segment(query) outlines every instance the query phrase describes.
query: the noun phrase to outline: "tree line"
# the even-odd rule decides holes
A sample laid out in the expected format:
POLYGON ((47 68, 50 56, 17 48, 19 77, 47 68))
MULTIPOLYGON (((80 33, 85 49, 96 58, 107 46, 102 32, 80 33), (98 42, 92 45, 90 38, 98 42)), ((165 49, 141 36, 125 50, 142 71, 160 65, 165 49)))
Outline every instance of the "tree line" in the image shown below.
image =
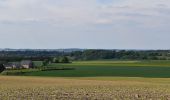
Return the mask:
POLYGON ((124 60, 170 60, 170 50, 104 50, 92 49, 90 50, 78 51, 68 52, 50 51, 0 51, 0 61, 4 61, 8 62, 13 61, 30 60, 37 61, 42 61, 46 59, 51 60, 55 60, 59 62, 59 58, 66 57, 70 60, 98 60, 107 59, 124 60), (54 58, 56 59, 53 59, 54 58))
POLYGON ((124 60, 170 60, 170 51, 168 50, 144 50, 146 51, 142 50, 141 51, 139 50, 87 50, 83 51, 80 51, 72 52, 69 56, 75 60, 92 60, 107 59, 124 60))

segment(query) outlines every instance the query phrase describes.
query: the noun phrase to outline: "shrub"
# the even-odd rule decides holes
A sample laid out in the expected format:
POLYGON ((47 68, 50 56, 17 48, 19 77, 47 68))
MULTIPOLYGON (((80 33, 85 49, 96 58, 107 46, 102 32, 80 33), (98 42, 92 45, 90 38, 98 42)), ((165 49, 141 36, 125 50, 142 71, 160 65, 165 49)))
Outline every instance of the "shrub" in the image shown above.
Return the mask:
POLYGON ((2 64, 0 64, 0 73, 4 71, 5 69, 4 65, 2 64))
POLYGON ((61 57, 59 62, 62 63, 69 63, 69 59, 68 58, 64 56, 65 57, 61 57))

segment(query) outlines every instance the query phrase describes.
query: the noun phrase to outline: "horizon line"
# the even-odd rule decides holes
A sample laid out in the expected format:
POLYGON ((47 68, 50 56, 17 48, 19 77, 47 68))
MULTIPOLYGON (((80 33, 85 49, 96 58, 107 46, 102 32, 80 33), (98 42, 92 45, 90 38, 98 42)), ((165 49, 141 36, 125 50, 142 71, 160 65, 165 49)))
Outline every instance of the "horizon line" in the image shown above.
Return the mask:
POLYGON ((126 48, 122 49, 117 49, 103 48, 0 48, 0 50, 66 50, 71 49, 84 50, 170 50, 170 49, 124 49, 126 48))

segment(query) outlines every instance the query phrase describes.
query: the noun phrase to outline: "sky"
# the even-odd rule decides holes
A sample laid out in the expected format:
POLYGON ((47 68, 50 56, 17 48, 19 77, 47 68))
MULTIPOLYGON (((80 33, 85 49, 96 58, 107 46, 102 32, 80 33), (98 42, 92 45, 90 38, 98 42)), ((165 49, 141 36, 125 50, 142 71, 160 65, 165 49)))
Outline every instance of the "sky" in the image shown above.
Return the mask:
POLYGON ((22 48, 39 49, 48 49, 69 48, 104 49, 170 49, 170 0, 0 0, 0 48, 13 48, 18 49, 22 48))

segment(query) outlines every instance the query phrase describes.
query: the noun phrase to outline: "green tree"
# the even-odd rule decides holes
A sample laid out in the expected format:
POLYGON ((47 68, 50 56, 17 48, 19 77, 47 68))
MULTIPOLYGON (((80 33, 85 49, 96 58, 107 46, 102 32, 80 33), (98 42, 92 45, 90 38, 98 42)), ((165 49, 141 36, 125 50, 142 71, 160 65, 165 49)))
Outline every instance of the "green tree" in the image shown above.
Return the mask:
POLYGON ((55 57, 55 58, 52 59, 52 62, 55 63, 59 63, 59 59, 55 57))
POLYGON ((65 56, 63 57, 61 57, 59 62, 62 63, 69 63, 69 59, 65 56))
POLYGON ((47 59, 46 59, 42 62, 43 66, 47 66, 49 64, 49 60, 47 59))
POLYGON ((0 64, 0 73, 4 71, 5 69, 4 65, 2 64, 0 64))

